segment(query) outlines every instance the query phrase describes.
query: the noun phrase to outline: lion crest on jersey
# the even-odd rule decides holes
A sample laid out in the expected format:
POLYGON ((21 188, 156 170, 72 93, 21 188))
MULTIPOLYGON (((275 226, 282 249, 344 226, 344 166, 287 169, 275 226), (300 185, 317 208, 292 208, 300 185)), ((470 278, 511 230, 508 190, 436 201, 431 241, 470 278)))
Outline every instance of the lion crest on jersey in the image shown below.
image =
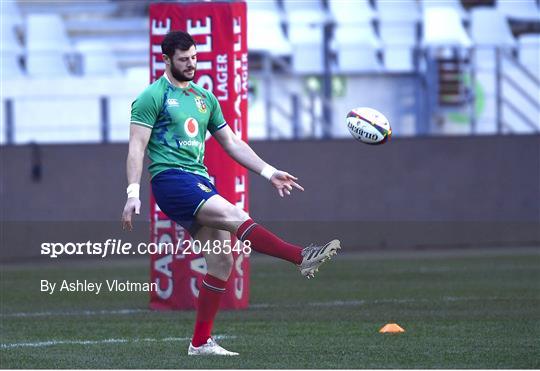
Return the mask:
POLYGON ((207 108, 205 100, 201 97, 199 96, 195 96, 195 102, 198 109, 200 113, 205 113, 207 112, 207 108))
POLYGON ((210 193, 211 191, 211 189, 207 186, 201 183, 199 183, 197 184, 200 189, 207 193, 210 193))

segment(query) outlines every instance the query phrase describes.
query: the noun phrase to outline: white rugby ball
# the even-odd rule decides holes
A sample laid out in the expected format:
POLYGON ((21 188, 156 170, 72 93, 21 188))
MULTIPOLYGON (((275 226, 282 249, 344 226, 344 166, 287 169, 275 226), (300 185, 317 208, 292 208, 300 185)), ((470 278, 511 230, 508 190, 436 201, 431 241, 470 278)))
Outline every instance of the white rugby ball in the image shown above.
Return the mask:
POLYGON ((389 123, 386 117, 381 113, 373 108, 365 107, 360 107, 352 110, 348 113, 346 118, 347 126, 352 136, 356 139, 366 144, 377 145, 385 143, 391 137, 392 131, 389 123))

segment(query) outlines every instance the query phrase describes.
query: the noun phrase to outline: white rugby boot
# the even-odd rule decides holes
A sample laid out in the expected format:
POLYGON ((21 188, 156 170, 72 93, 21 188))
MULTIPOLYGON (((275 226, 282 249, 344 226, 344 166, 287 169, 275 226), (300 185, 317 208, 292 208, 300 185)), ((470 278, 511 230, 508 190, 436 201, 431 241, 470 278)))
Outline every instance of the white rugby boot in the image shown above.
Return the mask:
POLYGON ((194 347, 191 342, 188 349, 188 355, 202 355, 207 356, 205 355, 212 356, 214 355, 219 356, 235 356, 239 353, 229 351, 217 344, 213 338, 208 338, 207 343, 198 347, 194 347))
POLYGON ((314 275, 318 270, 319 266, 324 262, 329 259, 337 253, 341 248, 339 240, 333 240, 323 246, 315 246, 311 245, 303 249, 301 255, 302 253, 303 258, 302 262, 298 266, 300 270, 301 274, 309 279, 314 277, 314 275))

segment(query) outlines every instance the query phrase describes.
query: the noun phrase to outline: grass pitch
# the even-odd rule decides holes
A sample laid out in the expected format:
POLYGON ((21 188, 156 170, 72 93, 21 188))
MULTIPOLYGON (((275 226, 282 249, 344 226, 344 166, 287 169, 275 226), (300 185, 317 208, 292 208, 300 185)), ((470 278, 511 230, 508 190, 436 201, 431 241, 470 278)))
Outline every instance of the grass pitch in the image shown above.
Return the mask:
POLYGON ((139 261, 87 263, 58 262, 46 266, 28 265, 8 265, 2 267, 1 288, 0 368, 501 368, 540 368, 540 249, 495 249, 434 252, 401 252, 378 254, 343 254, 322 268, 315 280, 304 280, 293 266, 281 261, 256 256, 252 258, 251 281, 251 308, 247 310, 220 312, 214 332, 225 336, 220 342, 225 348, 240 352, 240 357, 189 358, 186 354, 195 312, 152 312, 147 310, 147 293, 56 294, 52 296, 39 292, 39 279, 127 279, 140 282, 148 277, 148 263, 139 261), (377 333, 388 322, 396 322, 406 329, 406 333, 391 335, 377 333))

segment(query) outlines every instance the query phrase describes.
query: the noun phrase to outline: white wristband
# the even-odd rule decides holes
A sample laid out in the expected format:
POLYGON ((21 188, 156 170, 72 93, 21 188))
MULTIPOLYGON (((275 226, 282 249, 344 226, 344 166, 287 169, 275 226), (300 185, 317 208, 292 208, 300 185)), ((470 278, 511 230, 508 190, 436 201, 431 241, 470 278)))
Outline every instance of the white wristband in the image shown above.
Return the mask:
POLYGON ((140 187, 140 185, 136 183, 131 183, 133 184, 129 184, 126 191, 127 193, 127 197, 130 198, 135 198, 139 199, 140 187))
POLYGON ((270 165, 265 165, 260 174, 262 176, 268 180, 272 179, 271 178, 277 170, 277 169, 270 165))

